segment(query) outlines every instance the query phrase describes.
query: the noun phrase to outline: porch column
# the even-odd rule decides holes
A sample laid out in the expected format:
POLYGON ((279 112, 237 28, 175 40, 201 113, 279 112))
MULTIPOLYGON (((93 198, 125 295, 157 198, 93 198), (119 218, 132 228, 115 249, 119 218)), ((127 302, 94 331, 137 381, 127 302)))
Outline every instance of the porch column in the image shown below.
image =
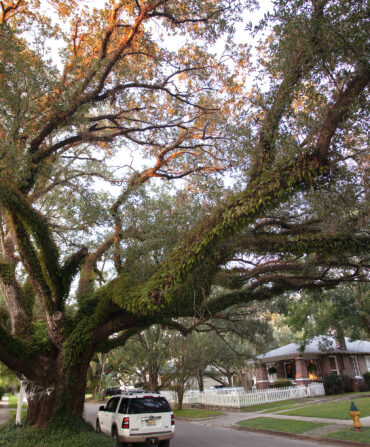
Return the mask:
POLYGON ((257 389, 263 389, 270 388, 270 382, 268 376, 268 375, 265 364, 259 364, 257 369, 256 372, 256 383, 257 389))
POLYGON ((305 359, 301 358, 296 358, 295 361, 295 371, 296 369, 295 382, 296 380, 298 386, 304 386, 310 383, 311 381, 309 377, 309 376, 305 359))

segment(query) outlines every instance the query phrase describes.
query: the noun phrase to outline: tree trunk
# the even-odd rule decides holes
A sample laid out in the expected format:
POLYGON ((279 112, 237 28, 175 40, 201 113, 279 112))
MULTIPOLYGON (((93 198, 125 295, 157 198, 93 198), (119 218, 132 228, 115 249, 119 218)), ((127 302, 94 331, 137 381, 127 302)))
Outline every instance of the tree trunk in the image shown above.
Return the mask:
POLYGON ((36 380, 34 381, 26 379, 26 389, 28 404, 27 419, 27 423, 43 428, 49 425, 52 420, 61 416, 67 416, 82 418, 85 398, 86 380, 88 364, 86 362, 70 369, 56 368, 55 374, 52 380, 36 380))
POLYGON ((185 388, 183 384, 179 384, 176 389, 178 402, 177 407, 177 409, 181 410, 182 409, 183 401, 185 390, 185 388))
POLYGON ((204 377, 203 370, 199 370, 198 373, 198 383, 199 391, 202 392, 204 391, 204 377))
POLYGON ((234 372, 226 371, 227 380, 228 384, 228 387, 233 387, 233 376, 234 372))

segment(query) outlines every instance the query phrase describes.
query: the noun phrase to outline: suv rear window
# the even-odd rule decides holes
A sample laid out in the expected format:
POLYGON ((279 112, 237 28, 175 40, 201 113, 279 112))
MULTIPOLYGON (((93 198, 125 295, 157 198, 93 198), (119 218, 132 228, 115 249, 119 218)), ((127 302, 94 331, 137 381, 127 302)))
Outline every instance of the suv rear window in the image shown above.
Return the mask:
POLYGON ((138 398, 128 399, 127 414, 155 413, 171 412, 171 408, 167 401, 164 397, 144 397, 142 398, 138 398))

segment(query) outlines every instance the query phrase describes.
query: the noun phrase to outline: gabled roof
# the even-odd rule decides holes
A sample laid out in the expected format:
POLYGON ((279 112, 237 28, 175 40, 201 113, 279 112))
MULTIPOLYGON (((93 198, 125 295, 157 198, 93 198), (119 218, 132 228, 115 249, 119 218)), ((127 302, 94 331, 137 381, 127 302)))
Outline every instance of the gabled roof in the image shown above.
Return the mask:
POLYGON ((370 354, 370 342, 361 340, 352 341, 348 338, 345 339, 347 349, 339 349, 337 345, 334 337, 326 336, 318 336, 308 341, 306 345, 303 354, 298 343, 292 343, 270 351, 257 357, 258 361, 275 360, 285 359, 303 355, 305 356, 310 355, 316 355, 326 353, 337 353, 360 354, 370 354))

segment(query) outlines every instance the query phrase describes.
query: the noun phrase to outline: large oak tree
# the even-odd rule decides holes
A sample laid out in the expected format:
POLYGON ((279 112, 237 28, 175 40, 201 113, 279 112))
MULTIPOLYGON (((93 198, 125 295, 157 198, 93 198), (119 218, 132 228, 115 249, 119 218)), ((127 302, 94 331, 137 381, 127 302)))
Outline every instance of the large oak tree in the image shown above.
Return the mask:
POLYGON ((365 161, 366 89, 369 81, 365 1, 326 0, 274 1, 274 12, 245 38, 250 45, 261 36, 256 52, 232 42, 233 22, 252 5, 248 2, 229 0, 147 0, 108 1, 103 9, 91 9, 76 1, 1 0, 0 7, 0 175, 1 233, 0 283, 3 297, 0 312, 0 360, 26 382, 29 395, 28 422, 45 427, 57 411, 82 416, 87 368, 94 353, 120 345, 133 334, 155 323, 177 328, 179 317, 213 318, 233 306, 269 298, 286 291, 337 286, 338 282, 366 280, 366 192, 365 161), (183 182, 168 195, 168 207, 145 187, 157 179, 183 182), (223 35, 227 36, 223 55, 211 55, 210 48, 223 35), (226 172, 230 186, 220 189, 219 172, 226 172), (156 231, 163 219, 168 219, 168 233, 156 231), (158 246, 160 236, 165 238, 162 251, 158 246), (181 36, 181 44, 173 44, 181 36))

